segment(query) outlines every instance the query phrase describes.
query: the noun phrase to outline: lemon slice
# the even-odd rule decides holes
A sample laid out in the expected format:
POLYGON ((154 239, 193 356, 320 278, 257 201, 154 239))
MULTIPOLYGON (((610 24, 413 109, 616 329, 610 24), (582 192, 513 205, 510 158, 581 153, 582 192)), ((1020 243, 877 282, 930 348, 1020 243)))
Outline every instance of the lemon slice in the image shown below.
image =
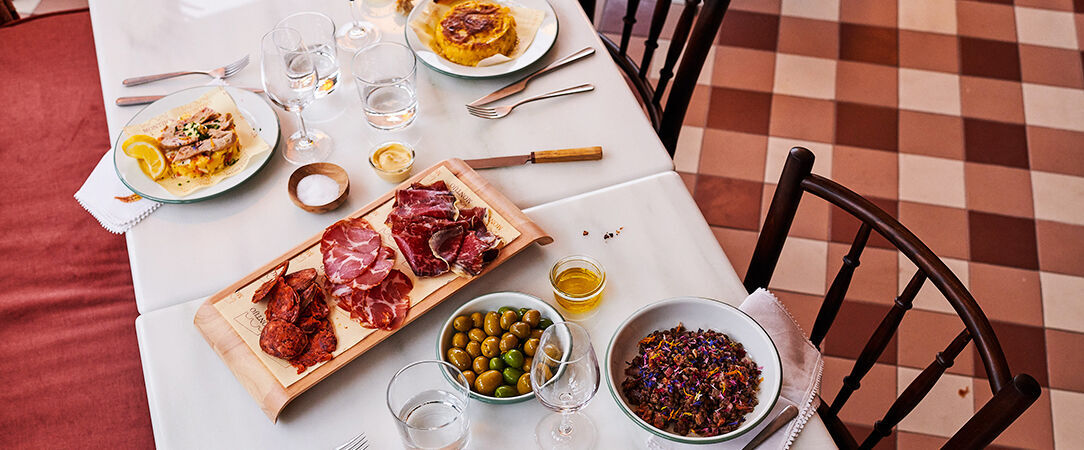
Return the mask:
POLYGON ((144 135, 137 135, 125 141, 123 151, 128 155, 139 160, 139 165, 142 171, 154 180, 164 178, 167 173, 168 165, 164 156, 152 138, 150 142, 140 139, 135 139, 144 135))
POLYGON ((122 147, 125 153, 129 156, 136 158, 137 156, 129 152, 129 147, 138 142, 146 143, 157 147, 158 141, 154 138, 148 135, 138 134, 140 135, 134 135, 130 137, 123 142, 122 147))

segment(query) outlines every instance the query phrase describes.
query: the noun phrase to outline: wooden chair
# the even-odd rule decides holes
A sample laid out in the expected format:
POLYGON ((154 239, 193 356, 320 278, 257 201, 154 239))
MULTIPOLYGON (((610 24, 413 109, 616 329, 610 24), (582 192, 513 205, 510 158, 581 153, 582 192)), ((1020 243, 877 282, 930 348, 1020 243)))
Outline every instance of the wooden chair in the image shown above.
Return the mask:
POLYGON ((19 19, 20 17, 18 13, 13 4, 12 0, 0 0, 0 24, 4 24, 10 22, 12 22, 19 19))
POLYGON ((944 448, 980 448, 986 446, 1013 422, 1039 397, 1041 390, 1035 379, 1026 374, 1012 375, 1001 347, 988 320, 970 293, 944 263, 922 242, 895 219, 860 195, 828 179, 811 173, 815 156, 807 149, 796 147, 790 151, 767 215, 744 281, 745 288, 749 291, 768 286, 801 199, 808 192, 827 201, 859 219, 862 223, 840 269, 826 294, 810 336, 811 342, 819 348, 840 309, 862 252, 873 230, 884 237, 917 266, 917 270, 867 343, 833 401, 823 401, 817 411, 840 448, 871 448, 883 438, 923 399, 968 343, 973 341, 985 367, 993 397, 980 409, 948 441, 944 448), (913 299, 927 279, 945 296, 963 323, 963 329, 907 387, 859 445, 840 419, 838 413, 872 367, 895 333, 904 315, 912 306, 913 299))
MULTIPOLYGON (((698 12, 702 0, 685 0, 683 9, 678 19, 656 86, 650 86, 648 71, 671 5, 670 0, 656 0, 645 44, 645 50, 638 64, 628 52, 640 0, 628 0, 620 42, 616 44, 605 35, 599 34, 607 49, 617 64, 631 81, 639 98, 644 105, 654 128, 671 157, 675 152, 679 133, 697 80, 720 27, 724 15, 730 4, 730 0, 704 0, 703 10, 698 12), (672 77, 673 81, 664 110, 661 100, 672 77), (680 57, 681 61, 675 77, 674 68, 680 57)), ((585 0, 593 10, 593 0, 585 0)))

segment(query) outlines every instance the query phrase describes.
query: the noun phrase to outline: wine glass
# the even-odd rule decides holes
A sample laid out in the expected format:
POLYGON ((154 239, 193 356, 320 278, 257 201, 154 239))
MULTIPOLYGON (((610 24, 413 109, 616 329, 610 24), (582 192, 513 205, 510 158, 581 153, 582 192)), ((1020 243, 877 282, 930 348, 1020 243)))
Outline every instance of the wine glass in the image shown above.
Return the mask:
POLYGON ((377 42, 380 38, 380 30, 372 23, 364 20, 363 9, 363 0, 349 0, 349 7, 352 20, 348 23, 341 26, 336 34, 338 46, 346 51, 355 51, 377 42))
POLYGON ((315 129, 307 129, 301 113, 303 109, 314 101, 318 80, 315 64, 298 31, 290 28, 275 28, 263 36, 262 43, 261 74, 264 89, 269 99, 278 106, 297 115, 301 128, 287 139, 283 155, 287 161, 299 165, 326 160, 333 147, 332 138, 323 132, 315 129))
POLYGON ((288 16, 279 21, 275 28, 289 28, 297 30, 301 35, 302 41, 306 44, 306 48, 315 65, 318 81, 314 98, 319 99, 327 96, 336 88, 341 72, 337 57, 335 32, 336 28, 332 19, 324 14, 316 12, 300 12, 288 16))
POLYGON ((600 369, 588 332, 580 325, 570 322, 558 322, 547 328, 540 339, 537 352, 532 360, 530 381, 534 392, 543 406, 559 413, 549 415, 541 420, 536 429, 536 438, 539 445, 547 449, 590 449, 596 446, 598 435, 595 425, 589 418, 578 411, 587 405, 597 392, 600 381, 600 369))

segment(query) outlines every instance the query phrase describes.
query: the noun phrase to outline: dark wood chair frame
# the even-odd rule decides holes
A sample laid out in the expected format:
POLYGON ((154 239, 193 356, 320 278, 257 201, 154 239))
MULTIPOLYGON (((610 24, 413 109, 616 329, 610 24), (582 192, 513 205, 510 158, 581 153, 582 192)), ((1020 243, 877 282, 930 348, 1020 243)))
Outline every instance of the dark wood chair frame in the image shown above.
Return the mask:
MULTIPOLYGON (((685 0, 684 7, 678 19, 656 86, 652 87, 647 76, 655 51, 659 46, 658 41, 667 18, 671 4, 670 0, 657 0, 645 42, 645 51, 638 65, 628 53, 628 49, 640 0, 628 0, 620 42, 616 43, 600 33, 602 40, 613 59, 631 81, 644 105, 653 126, 671 157, 675 154, 678 137, 697 81, 731 0, 703 0, 703 10, 698 12, 702 0, 685 0), (673 82, 664 110, 661 101, 671 78, 673 82), (680 57, 681 61, 675 77, 674 68, 680 57)), ((584 8, 594 10, 594 0, 581 0, 584 8)))
POLYGON ((827 292, 810 335, 811 342, 819 348, 838 313, 871 232, 875 231, 886 239, 916 265, 917 270, 870 338, 832 402, 823 401, 817 411, 840 448, 871 448, 890 434, 893 428, 924 398, 969 342, 973 341, 987 373, 993 397, 981 408, 949 439, 943 448, 981 448, 989 444, 1023 413, 1040 396, 1041 388, 1034 378, 1026 374, 1012 376, 1003 351, 988 320, 968 290, 943 262, 917 237, 887 213, 856 193, 826 178, 811 173, 815 155, 805 148, 795 147, 790 151, 770 206, 744 281, 745 288, 749 291, 768 286, 803 194, 810 193, 840 208, 862 222, 840 269, 827 292), (927 279, 943 294, 963 322, 964 328, 904 390, 881 419, 874 424, 872 432, 859 444, 843 424, 838 413, 889 343, 905 313, 911 308, 913 299, 927 279))

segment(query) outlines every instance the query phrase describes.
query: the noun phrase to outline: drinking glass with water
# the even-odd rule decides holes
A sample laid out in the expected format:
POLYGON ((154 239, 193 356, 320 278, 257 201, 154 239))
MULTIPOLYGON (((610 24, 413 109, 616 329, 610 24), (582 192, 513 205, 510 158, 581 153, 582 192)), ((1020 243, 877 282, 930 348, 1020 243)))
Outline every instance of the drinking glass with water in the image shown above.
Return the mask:
POLYGON ((389 42, 381 42, 359 50, 353 57, 352 69, 367 122, 376 129, 393 130, 407 126, 415 119, 417 111, 417 102, 415 86, 417 61, 414 52, 405 45, 389 42))
POLYGON ((315 92, 315 98, 319 99, 327 96, 336 88, 341 72, 336 53, 335 25, 332 19, 326 15, 316 12, 299 12, 286 17, 278 23, 277 28, 292 28, 299 32, 315 67, 318 79, 318 83, 315 92))
POLYGON ((469 420, 467 414, 467 407, 469 399, 469 384, 462 372, 447 362, 436 360, 427 360, 409 364, 394 375, 387 389, 387 403, 390 411, 396 419, 396 425, 406 447, 413 449, 431 449, 454 450, 466 448, 469 438, 469 420))

